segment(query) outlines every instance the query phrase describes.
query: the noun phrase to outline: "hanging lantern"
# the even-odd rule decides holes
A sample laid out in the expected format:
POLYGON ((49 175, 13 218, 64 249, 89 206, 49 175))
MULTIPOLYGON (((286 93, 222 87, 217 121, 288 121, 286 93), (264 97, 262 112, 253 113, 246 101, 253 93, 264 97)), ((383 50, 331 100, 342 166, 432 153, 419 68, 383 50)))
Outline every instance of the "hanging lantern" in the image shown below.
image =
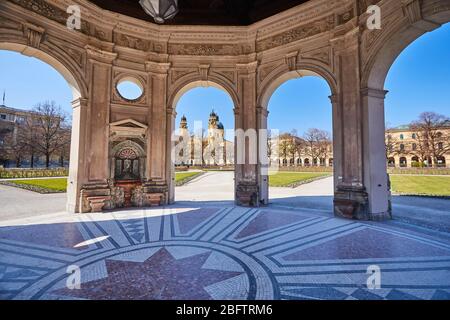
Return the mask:
POLYGON ((167 20, 173 18, 178 12, 178 0, 140 0, 140 4, 143 8, 146 13, 153 17, 156 23, 161 24, 167 20))

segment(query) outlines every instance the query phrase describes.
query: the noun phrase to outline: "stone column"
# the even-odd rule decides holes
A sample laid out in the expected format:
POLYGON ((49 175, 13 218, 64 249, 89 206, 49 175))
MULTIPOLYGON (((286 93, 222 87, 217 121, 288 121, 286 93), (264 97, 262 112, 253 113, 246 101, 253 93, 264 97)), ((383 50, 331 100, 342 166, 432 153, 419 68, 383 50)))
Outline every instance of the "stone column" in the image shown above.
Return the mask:
POLYGON ((108 153, 109 147, 110 98, 111 94, 112 70, 112 63, 116 58, 118 54, 98 49, 88 45, 86 49, 88 60, 88 82, 90 90, 89 102, 87 108, 86 118, 79 121, 85 120, 85 132, 77 132, 81 136, 85 133, 85 149, 84 158, 79 161, 84 162, 84 167, 87 178, 83 180, 83 185, 77 187, 81 187, 81 201, 79 211, 83 212, 92 211, 101 211, 110 199, 110 190, 108 185, 109 173, 108 153))
POLYGON ((338 184, 343 181, 342 155, 343 138, 342 134, 343 132, 342 123, 343 119, 342 108, 342 104, 339 103, 339 95, 331 95, 330 98, 332 105, 333 136, 333 156, 334 188, 336 192, 338 184))
POLYGON ((335 174, 337 178, 334 200, 334 212, 336 216, 354 219, 366 220, 370 219, 367 189, 364 187, 363 170, 362 112, 361 108, 360 87, 359 44, 359 28, 354 28, 344 35, 332 40, 335 53, 335 61, 337 69, 339 91, 336 97, 333 116, 335 143, 335 174))
POLYGON ((267 142, 268 137, 267 128, 268 110, 259 106, 257 109, 258 149, 258 164, 259 180, 260 200, 260 204, 267 205, 269 202, 269 180, 268 171, 270 166, 270 162, 268 157, 267 142))
POLYGON ((152 84, 151 89, 152 97, 149 112, 149 126, 147 164, 147 180, 145 184, 144 189, 151 199, 150 203, 154 205, 171 203, 174 201, 173 168, 171 157, 172 144, 171 137, 173 126, 173 119, 169 115, 173 113, 172 110, 167 110, 167 81, 170 64, 158 62, 148 61, 145 66, 150 75, 152 84))
POLYGON ((260 173, 258 169, 258 123, 256 107, 256 76, 257 62, 246 64, 237 64, 238 76, 238 90, 240 101, 240 106, 235 109, 236 124, 235 125, 236 130, 235 149, 236 158, 235 173, 235 200, 237 205, 248 206, 260 206, 260 173))
POLYGON ((354 28, 344 35, 332 40, 336 55, 335 60, 337 68, 339 93, 332 99, 333 105, 335 176, 336 180, 335 185, 334 210, 336 216, 361 220, 382 220, 390 217, 388 186, 385 151, 384 114, 384 98, 385 92, 367 89, 361 90, 360 75, 360 28, 354 28))
POLYGON ((80 193, 82 185, 87 182, 86 153, 86 135, 88 131, 88 121, 89 107, 87 99, 78 99, 72 102, 73 113, 72 114, 72 122, 71 141, 70 154, 69 173, 67 191, 67 211, 71 213, 80 212, 80 193))
POLYGON ((361 90, 362 106, 363 135, 364 167, 364 184, 368 193, 369 207, 369 215, 372 220, 383 220, 391 217, 390 207, 390 192, 388 182, 386 159, 385 132, 385 122, 384 101, 387 91, 371 89, 365 89, 361 90))

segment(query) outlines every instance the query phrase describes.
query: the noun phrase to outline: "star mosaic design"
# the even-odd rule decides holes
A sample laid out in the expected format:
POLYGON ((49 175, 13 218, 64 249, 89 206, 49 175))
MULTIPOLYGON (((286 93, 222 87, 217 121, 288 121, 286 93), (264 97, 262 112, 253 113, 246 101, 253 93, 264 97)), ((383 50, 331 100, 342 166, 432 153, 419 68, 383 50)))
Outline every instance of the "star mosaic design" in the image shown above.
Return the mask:
POLYGON ((212 298, 204 288, 210 285, 241 275, 241 272, 236 272, 202 269, 202 267, 212 252, 208 252, 176 260, 164 247, 142 263, 136 262, 109 260, 104 261, 109 275, 105 278, 81 284, 81 289, 61 289, 54 292, 55 294, 77 298, 103 300, 150 300, 165 300, 169 299, 178 300, 190 300, 194 299, 211 300, 212 298))

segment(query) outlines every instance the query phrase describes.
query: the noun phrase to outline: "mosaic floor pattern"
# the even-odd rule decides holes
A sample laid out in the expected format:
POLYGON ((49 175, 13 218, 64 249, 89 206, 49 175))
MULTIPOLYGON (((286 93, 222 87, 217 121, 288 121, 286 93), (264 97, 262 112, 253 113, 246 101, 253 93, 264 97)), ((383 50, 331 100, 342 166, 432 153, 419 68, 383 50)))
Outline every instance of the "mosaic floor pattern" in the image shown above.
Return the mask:
POLYGON ((303 210, 280 208, 200 207, 194 208, 180 207, 125 211, 100 214, 73 215, 57 214, 0 223, 0 299, 219 299, 223 300, 246 299, 252 300, 277 299, 387 299, 391 300, 414 299, 450 299, 450 241, 425 234, 418 230, 406 229, 387 223, 366 223, 339 219, 303 210), (367 288, 368 266, 377 265, 381 271, 381 289, 367 288), (80 270, 81 284, 79 289, 68 289, 67 284, 74 280, 74 269, 80 270))

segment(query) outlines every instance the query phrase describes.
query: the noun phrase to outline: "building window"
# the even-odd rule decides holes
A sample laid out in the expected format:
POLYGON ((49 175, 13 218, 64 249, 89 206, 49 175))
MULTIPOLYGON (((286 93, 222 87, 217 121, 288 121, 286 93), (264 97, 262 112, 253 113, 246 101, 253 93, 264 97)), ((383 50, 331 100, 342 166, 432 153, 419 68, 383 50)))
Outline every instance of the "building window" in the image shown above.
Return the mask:
POLYGON ((417 150, 417 145, 418 144, 414 143, 412 145, 412 150, 415 151, 417 150))
POLYGON ((443 143, 441 142, 438 143, 438 148, 439 150, 443 150, 443 143))
POLYGON ((412 139, 416 139, 417 137, 415 133, 412 134, 412 139))
POLYGON ((400 144, 400 151, 404 151, 405 149, 405 145, 404 144, 400 144))
POLYGON ((6 120, 6 114, 1 114, 0 117, 0 119, 5 120, 6 120))
POLYGON ((404 134, 400 134, 400 140, 404 140, 404 134))

